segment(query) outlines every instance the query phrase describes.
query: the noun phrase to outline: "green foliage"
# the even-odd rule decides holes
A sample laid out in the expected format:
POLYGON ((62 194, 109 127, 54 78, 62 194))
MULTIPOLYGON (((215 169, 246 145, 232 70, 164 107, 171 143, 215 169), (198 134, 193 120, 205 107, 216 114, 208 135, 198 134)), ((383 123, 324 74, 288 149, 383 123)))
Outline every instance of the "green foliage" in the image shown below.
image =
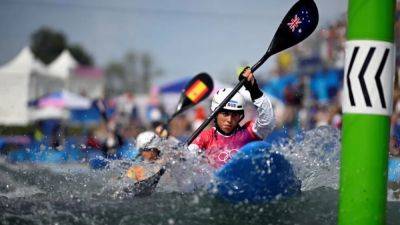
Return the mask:
POLYGON ((70 45, 68 48, 73 57, 80 63, 78 64, 85 65, 93 65, 93 60, 92 58, 86 51, 83 47, 77 44, 73 45, 70 45))
POLYGON ((106 73, 115 76, 124 77, 125 72, 126 74, 125 68, 121 63, 115 62, 110 62, 106 69, 106 73))
POLYGON ((50 63, 65 49, 67 45, 67 41, 65 36, 63 33, 55 31, 50 28, 46 27, 42 27, 31 35, 31 48, 36 57, 46 64, 50 63))
POLYGON ((48 64, 55 60, 64 49, 68 49, 76 60, 82 65, 93 65, 93 59, 81 45, 77 44, 69 45, 66 36, 61 32, 52 29, 48 27, 42 27, 36 31, 32 33, 31 38, 31 48, 36 57, 46 64, 48 64))
MULTIPOLYGON (((34 132, 36 126, 32 124, 31 125, 21 126, 3 126, 5 125, 0 126, 0 136, 7 136, 28 135, 32 135, 34 132)), ((65 124, 65 128, 64 126, 65 132, 68 136, 75 136, 84 135, 85 133, 85 129, 90 129, 90 127, 85 128, 82 126, 65 124)))
POLYGON ((147 53, 139 54, 135 52, 127 52, 122 60, 109 63, 106 68, 106 96, 114 96, 122 93, 127 91, 135 93, 146 93, 150 90, 151 84, 153 78, 162 74, 162 71, 154 66, 153 59, 151 55, 147 53))
POLYGON ((107 66, 105 70, 106 78, 107 79, 106 86, 106 97, 115 96, 124 92, 128 88, 129 82, 128 82, 126 74, 127 74, 125 66, 122 63, 118 62, 112 62, 107 65, 107 66))
POLYGON ((29 135, 33 133, 34 127, 33 125, 29 125, 27 126, 0 126, 0 135, 5 136, 23 135, 29 135))

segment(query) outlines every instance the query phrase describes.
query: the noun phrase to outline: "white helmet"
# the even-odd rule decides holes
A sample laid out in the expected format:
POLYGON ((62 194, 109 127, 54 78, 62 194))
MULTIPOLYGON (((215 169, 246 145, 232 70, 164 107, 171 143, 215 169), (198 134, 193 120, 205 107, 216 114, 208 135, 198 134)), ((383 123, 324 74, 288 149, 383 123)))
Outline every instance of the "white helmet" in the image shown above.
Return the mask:
MULTIPOLYGON (((236 93, 230 100, 223 108, 223 109, 235 111, 243 111, 244 109, 244 98, 240 93, 236 93)), ((213 112, 228 95, 233 89, 231 88, 223 88, 219 90, 218 90, 216 94, 213 97, 211 104, 211 109, 213 112)))
POLYGON ((161 138, 155 133, 151 131, 147 131, 140 133, 137 137, 136 142, 136 146, 139 150, 142 149, 146 149, 159 148, 161 143, 161 138))

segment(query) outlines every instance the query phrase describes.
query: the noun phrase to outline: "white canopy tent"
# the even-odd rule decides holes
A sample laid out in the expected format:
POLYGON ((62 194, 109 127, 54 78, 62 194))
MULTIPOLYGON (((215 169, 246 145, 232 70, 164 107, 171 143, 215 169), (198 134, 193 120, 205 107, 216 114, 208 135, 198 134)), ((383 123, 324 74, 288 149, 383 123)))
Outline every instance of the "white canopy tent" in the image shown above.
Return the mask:
POLYGON ((48 71, 49 72, 45 75, 50 78, 54 81, 52 85, 54 87, 50 90, 46 90, 46 93, 55 92, 66 90, 68 89, 68 85, 71 75, 72 71, 78 66, 78 63, 67 49, 64 49, 59 56, 46 67, 48 71))
MULTIPOLYGON (((62 90, 67 90, 74 93, 78 94, 85 93, 88 97, 93 98, 98 98, 104 96, 104 86, 103 73, 101 69, 94 67, 87 67, 79 65, 78 61, 73 57, 69 50, 65 49, 53 62, 48 65, 48 76, 62 80, 62 90)), ((59 89, 53 91, 61 91, 59 89)))
POLYGON ((71 74, 71 71, 78 66, 78 63, 71 54, 68 50, 63 50, 63 52, 47 67, 49 71, 49 75, 52 76, 60 78, 66 82, 71 74))
POLYGON ((28 110, 29 88, 31 77, 33 73, 45 73, 45 68, 42 63, 35 59, 33 54, 29 47, 24 47, 16 57, 1 67, 0 68, 0 94, 2 101, 0 105, 0 124, 9 125, 25 125, 29 122, 28 110))

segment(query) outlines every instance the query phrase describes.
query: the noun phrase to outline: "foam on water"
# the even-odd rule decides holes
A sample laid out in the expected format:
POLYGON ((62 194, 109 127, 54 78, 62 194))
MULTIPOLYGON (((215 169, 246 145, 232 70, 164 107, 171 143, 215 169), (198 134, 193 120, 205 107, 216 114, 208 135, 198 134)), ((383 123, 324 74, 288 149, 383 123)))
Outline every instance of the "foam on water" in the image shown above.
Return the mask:
MULTIPOLYGON (((36 195, 43 193, 53 195, 57 198, 61 196, 72 196, 80 198, 90 198, 94 196, 102 196, 115 197, 127 187, 132 184, 132 180, 125 178, 126 169, 133 165, 131 160, 116 160, 110 161, 109 166, 103 170, 92 170, 85 164, 42 164, 38 165, 32 164, 9 164, 4 159, 0 159, 0 196, 5 196, 10 198, 36 195)), ((337 190, 339 185, 340 130, 327 126, 323 126, 312 130, 306 131, 293 138, 284 140, 272 146, 270 151, 276 151, 282 153, 291 163, 296 175, 302 182, 302 191, 307 191, 322 187, 329 187, 337 190)), ((203 190, 209 184, 214 181, 213 169, 209 167, 205 160, 190 157, 183 161, 176 160, 188 150, 183 146, 179 146, 169 143, 163 143, 163 152, 166 160, 171 162, 166 173, 159 182, 156 192, 169 192, 190 193, 196 190, 203 190)), ((388 200, 399 201, 394 196, 394 191, 388 189, 388 200)))
MULTIPOLYGON (((300 134, 294 138, 286 139, 272 146, 271 151, 276 151, 282 153, 291 163, 297 176, 302 182, 302 191, 307 191, 319 188, 320 187, 329 187, 338 190, 339 186, 340 157, 341 143, 341 134, 340 130, 327 126, 323 126, 307 131, 300 134)), ((388 189, 387 200, 391 202, 400 202, 399 194, 400 190, 400 184, 395 184, 393 183, 388 185, 388 189)))
MULTIPOLYGON (((340 131, 329 127, 322 127, 305 132, 300 136, 272 147, 271 151, 279 151, 291 162, 297 175, 302 181, 303 193, 299 196, 262 205, 232 204, 212 198, 204 191, 192 192, 213 180, 212 171, 204 161, 189 158, 185 161, 175 160, 168 169, 170 175, 162 179, 155 194, 144 198, 121 198, 119 193, 131 182, 123 177, 126 167, 132 165, 130 161, 116 160, 111 162, 107 170, 92 170, 85 164, 60 164, 56 165, 10 164, 0 159, 0 210, 4 213, 0 215, 0 224, 219 224, 336 224, 338 175, 339 169, 340 131)), ((389 202, 388 207, 388 225, 399 224, 399 202, 389 202)), ((176 159, 175 155, 186 150, 182 147, 167 146, 164 153, 176 159)))
POLYGON ((330 187, 338 190, 339 165, 340 149, 340 130, 327 126, 322 126, 312 130, 306 131, 293 138, 280 142, 272 147, 271 151, 277 151, 282 153, 290 162, 293 166, 295 173, 302 182, 302 191, 311 190, 320 187, 330 187))

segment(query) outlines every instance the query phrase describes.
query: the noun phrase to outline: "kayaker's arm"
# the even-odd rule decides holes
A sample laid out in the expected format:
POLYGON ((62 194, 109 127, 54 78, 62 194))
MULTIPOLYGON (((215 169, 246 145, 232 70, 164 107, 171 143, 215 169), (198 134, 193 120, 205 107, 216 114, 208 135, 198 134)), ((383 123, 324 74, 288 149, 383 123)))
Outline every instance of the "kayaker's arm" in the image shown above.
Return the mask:
POLYGON ((263 139, 269 134, 273 131, 276 122, 273 108, 271 102, 268 97, 264 94, 262 96, 254 101, 253 102, 254 104, 257 108, 257 112, 258 116, 255 121, 252 128, 254 133, 259 137, 263 139))
POLYGON ((272 132, 272 131, 275 126, 275 122, 274 111, 271 103, 267 96, 262 92, 258 85, 257 81, 254 76, 250 71, 250 67, 246 67, 239 76, 239 80, 248 79, 244 83, 245 88, 249 91, 253 103, 257 108, 257 112, 258 116, 253 124, 252 130, 260 139, 264 139, 268 134, 272 132))

